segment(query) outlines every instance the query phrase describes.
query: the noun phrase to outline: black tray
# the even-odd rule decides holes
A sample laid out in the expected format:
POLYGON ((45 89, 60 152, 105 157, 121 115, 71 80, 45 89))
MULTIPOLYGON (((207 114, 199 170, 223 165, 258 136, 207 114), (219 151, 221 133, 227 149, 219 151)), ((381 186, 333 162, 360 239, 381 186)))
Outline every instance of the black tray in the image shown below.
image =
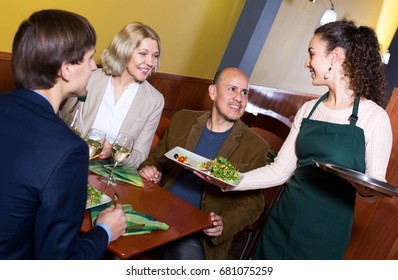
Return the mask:
POLYGON ((354 182, 367 187, 383 193, 392 196, 398 197, 398 188, 387 183, 370 177, 360 172, 347 168, 332 164, 315 161, 316 165, 320 168, 326 171, 336 175, 349 181, 354 182))

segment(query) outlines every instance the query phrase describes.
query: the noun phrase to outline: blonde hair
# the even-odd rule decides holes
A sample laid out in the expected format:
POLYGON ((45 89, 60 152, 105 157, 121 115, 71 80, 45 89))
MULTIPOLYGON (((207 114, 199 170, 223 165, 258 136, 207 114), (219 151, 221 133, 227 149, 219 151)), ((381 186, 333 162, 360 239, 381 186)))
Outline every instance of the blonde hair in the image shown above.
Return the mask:
POLYGON ((103 51, 101 58, 103 69, 107 75, 120 76, 127 66, 135 49, 139 47, 144 39, 148 38, 156 41, 158 45, 159 53, 157 64, 153 69, 154 73, 159 66, 161 54, 161 43, 160 38, 156 32, 150 27, 140 22, 132 22, 124 27, 120 32, 115 35, 110 46, 103 51))

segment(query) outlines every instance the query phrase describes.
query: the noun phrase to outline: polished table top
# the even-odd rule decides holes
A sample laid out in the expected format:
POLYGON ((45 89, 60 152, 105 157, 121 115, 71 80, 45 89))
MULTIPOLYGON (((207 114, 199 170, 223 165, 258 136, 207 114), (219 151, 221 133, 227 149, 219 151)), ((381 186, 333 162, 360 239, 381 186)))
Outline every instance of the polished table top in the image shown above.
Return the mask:
MULTIPOLYGON (((165 230, 155 230, 149 234, 129 236, 123 236, 108 245, 108 250, 116 256, 122 259, 128 259, 165 244, 199 231, 210 226, 209 215, 154 183, 144 180, 144 187, 138 187, 120 182, 114 187, 119 196, 117 203, 126 204, 131 204, 135 210, 152 216, 161 222, 169 224, 169 229, 165 230)), ((100 179, 99 175, 89 173, 89 183, 94 185, 99 191, 104 191, 106 186, 100 179)), ((87 209, 81 230, 86 233, 91 227, 91 220, 89 211, 87 209)), ((105 193, 112 198, 114 197, 113 191, 110 187, 105 193)))

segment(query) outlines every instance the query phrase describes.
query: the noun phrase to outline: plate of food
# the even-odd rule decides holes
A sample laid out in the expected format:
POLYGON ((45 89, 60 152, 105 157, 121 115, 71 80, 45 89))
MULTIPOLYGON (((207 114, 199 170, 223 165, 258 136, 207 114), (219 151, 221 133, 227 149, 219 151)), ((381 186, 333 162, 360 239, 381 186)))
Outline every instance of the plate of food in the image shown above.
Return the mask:
POLYGON ((225 188, 227 184, 232 186, 236 186, 242 180, 243 176, 226 158, 219 156, 214 159, 209 159, 202 156, 196 154, 181 147, 176 147, 171 150, 165 154, 166 157, 172 160, 178 164, 188 169, 201 173, 202 175, 210 177, 222 184, 216 184, 220 187, 225 188))
POLYGON ((366 174, 347 168, 333 164, 319 162, 315 161, 316 165, 320 168, 331 173, 349 181, 357 183, 364 186, 375 190, 388 195, 393 196, 398 196, 398 188, 387 183, 368 176, 366 174))
POLYGON ((89 209, 98 206, 102 205, 111 201, 113 200, 108 196, 97 190, 92 184, 88 184, 87 187, 87 192, 86 209, 89 209))

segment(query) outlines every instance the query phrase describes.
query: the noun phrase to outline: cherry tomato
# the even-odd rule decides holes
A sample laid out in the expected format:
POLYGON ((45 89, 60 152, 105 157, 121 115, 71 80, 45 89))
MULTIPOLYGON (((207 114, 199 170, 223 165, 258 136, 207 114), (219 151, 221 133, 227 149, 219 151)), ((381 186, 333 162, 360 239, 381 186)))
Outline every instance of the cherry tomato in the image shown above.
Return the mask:
POLYGON ((179 156, 177 159, 178 161, 183 163, 186 162, 186 157, 182 156, 179 156))

